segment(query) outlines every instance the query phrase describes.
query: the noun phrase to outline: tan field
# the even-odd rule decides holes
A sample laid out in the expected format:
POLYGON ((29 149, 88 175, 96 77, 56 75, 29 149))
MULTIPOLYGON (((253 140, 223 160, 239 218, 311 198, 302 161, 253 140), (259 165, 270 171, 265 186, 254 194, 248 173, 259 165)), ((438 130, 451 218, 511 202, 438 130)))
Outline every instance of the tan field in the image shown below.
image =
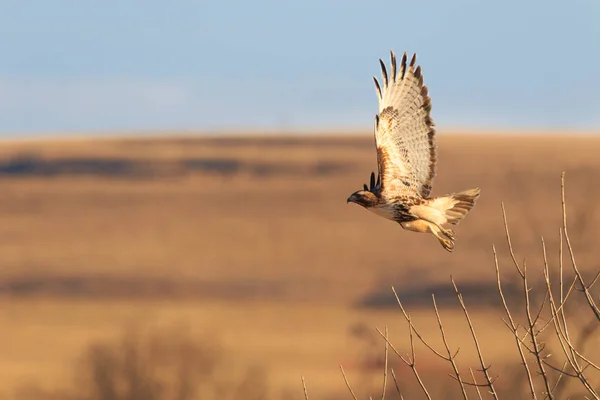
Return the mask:
MULTIPOLYGON (((408 327, 390 291, 393 285, 413 317, 413 322, 436 347, 441 347, 438 326, 431 305, 431 293, 435 293, 452 348, 460 347, 459 365, 477 367, 476 354, 468 328, 450 284, 451 275, 463 293, 488 363, 497 368, 498 385, 510 387, 512 377, 501 368, 518 368, 514 340, 500 317, 491 244, 495 244, 511 304, 517 304, 519 293, 506 243, 501 207, 504 201, 517 259, 526 259, 537 288, 542 268, 541 236, 545 239, 551 269, 557 265, 561 206, 560 175, 565 170, 570 239, 585 277, 598 273, 600 219, 596 200, 600 197, 600 137, 594 136, 495 134, 438 135, 438 172, 432 192, 435 196, 480 186, 482 194, 475 208, 457 228, 456 251, 448 254, 432 236, 409 232, 350 203, 345 198, 362 187, 376 167, 374 146, 370 135, 359 137, 167 138, 4 142, 0 148, 0 327, 0 394, 9 399, 71 390, 82 357, 90 345, 116 339, 133 326, 148 333, 179 326, 207 348, 221 348, 227 365, 260 367, 266 393, 261 398, 303 399, 301 375, 305 377, 311 399, 351 398, 338 367, 342 364, 358 395, 381 393, 382 366, 368 367, 367 358, 383 356, 384 341, 374 330, 388 325, 392 344, 401 352, 409 351, 408 327)), ((424 371, 445 367, 426 348, 417 346, 424 371)), ((414 386, 412 372, 393 355, 389 356, 401 381, 414 386)), ((430 381, 432 386, 456 390, 446 368, 430 381)), ((600 334, 595 334, 587 348, 600 347, 600 334)))

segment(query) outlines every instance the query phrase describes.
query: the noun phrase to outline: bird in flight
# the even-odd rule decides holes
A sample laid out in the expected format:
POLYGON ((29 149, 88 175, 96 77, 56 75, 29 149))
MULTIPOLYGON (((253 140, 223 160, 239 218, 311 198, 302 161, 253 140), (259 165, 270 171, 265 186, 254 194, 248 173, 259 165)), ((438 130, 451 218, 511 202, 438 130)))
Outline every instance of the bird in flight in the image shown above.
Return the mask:
POLYGON ((363 190, 356 191, 346 201, 355 203, 382 217, 399 223, 406 230, 433 234, 447 251, 452 252, 454 248, 455 233, 442 225, 448 224, 457 225, 473 207, 480 194, 480 189, 476 188, 438 197, 430 197, 432 181, 436 174, 436 149, 434 124, 430 116, 431 102, 427 88, 423 83, 423 77, 420 66, 415 66, 417 54, 413 55, 407 67, 407 54, 404 52, 398 71, 395 54, 391 50, 391 68, 389 77, 384 62, 380 59, 382 74, 382 85, 373 77, 378 98, 378 114, 376 115, 374 132, 377 155, 378 171, 377 179, 372 171, 369 186, 365 184, 363 190))

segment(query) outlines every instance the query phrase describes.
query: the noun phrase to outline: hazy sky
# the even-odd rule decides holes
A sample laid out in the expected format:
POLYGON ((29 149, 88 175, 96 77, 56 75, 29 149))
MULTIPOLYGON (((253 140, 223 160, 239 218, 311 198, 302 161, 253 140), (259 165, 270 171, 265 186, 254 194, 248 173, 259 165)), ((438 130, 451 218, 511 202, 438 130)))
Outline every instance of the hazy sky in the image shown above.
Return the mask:
POLYGON ((0 0, 0 132, 6 134, 154 129, 189 129, 268 128, 272 129, 333 128, 338 127, 371 129, 376 108, 376 97, 371 77, 379 74, 378 57, 388 61, 390 47, 397 52, 417 52, 432 99, 434 120, 439 129, 466 128, 600 129, 600 0, 541 1, 489 0, 370 1, 349 0, 253 1, 59 0, 48 1, 0 0))

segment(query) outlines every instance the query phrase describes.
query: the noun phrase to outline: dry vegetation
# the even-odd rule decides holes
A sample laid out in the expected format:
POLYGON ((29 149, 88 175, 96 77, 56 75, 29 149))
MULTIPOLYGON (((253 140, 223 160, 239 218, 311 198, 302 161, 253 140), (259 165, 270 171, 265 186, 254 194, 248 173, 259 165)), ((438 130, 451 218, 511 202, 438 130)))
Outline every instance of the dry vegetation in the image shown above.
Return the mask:
MULTIPOLYGON (((570 241, 584 279, 589 282, 598 270, 596 243, 600 218, 596 211, 599 139, 578 137, 443 136, 439 139, 439 173, 434 186, 435 195, 480 185, 483 195, 472 213, 457 229, 457 249, 448 255, 432 237, 404 232, 398 226, 345 203, 347 195, 362 186, 375 166, 372 138, 170 139, 5 143, 0 150, 0 238, 0 295, 1 393, 10 398, 15 393, 53 394, 90 399, 70 389, 74 371, 94 371, 94 362, 82 367, 82 354, 102 346, 117 346, 123 329, 132 322, 158 332, 174 323, 185 322, 199 354, 215 345, 223 348, 219 362, 250 368, 259 367, 267 389, 261 398, 303 398, 299 376, 305 374, 311 399, 347 398, 338 366, 342 364, 359 397, 381 391, 383 340, 372 327, 388 326, 390 341, 403 356, 411 347, 406 322, 389 287, 393 285, 414 326, 441 355, 445 354, 430 296, 434 293, 451 351, 461 348, 457 367, 466 378, 472 365, 477 381, 483 383, 476 350, 449 278, 452 274, 466 302, 486 363, 491 363, 498 392, 515 385, 520 360, 513 335, 500 319, 506 315, 498 296, 492 244, 496 244, 504 291, 510 309, 523 310, 522 281, 513 265, 527 259, 534 296, 535 309, 545 300, 545 312, 551 312, 550 298, 544 295, 544 259, 539 238, 544 237, 551 274, 555 274, 561 217, 559 180, 561 171, 566 170, 570 241), (507 247, 500 202, 506 205, 516 262, 507 247)), ((415 340, 419 371, 433 399, 449 391, 460 396, 459 386, 446 375, 454 370, 415 340)), ((389 357, 406 399, 424 395, 406 364, 389 357)), ((598 361, 599 335, 592 330, 584 344, 590 357, 598 361)), ((573 303, 574 326, 587 327, 585 303, 573 303)), ((561 354, 560 342, 547 339, 553 353, 561 354)), ((163 340, 161 346, 176 346, 181 340, 173 334, 173 342, 163 340)), ((244 385, 242 373, 228 386, 244 385)), ((559 318, 549 318, 545 335, 559 318)), ((573 277, 565 262, 565 283, 573 277)), ((155 384, 166 387, 161 374, 155 384)), ((142 339, 136 349, 147 350, 142 339)), ((102 399, 136 398, 111 396, 102 399)))
MULTIPOLYGON (((404 354, 398 351, 390 341, 387 326, 384 333, 377 328, 385 344, 383 367, 383 386, 380 399, 389 398, 387 383, 389 372, 393 379, 395 391, 401 400, 408 391, 408 398, 415 398, 415 387, 401 390, 402 384, 389 364, 389 347, 411 371, 415 378, 414 385, 429 400, 437 396, 432 396, 432 390, 444 398, 518 398, 538 399, 587 398, 599 399, 600 369, 597 349, 590 349, 588 344, 597 342, 600 330, 599 290, 594 287, 600 275, 600 270, 590 279, 586 279, 578 266, 567 228, 567 216, 563 172, 561 181, 562 226, 559 232, 560 239, 555 271, 551 270, 544 238, 540 239, 544 264, 539 271, 543 278, 543 284, 534 289, 531 268, 525 259, 520 263, 516 258, 503 204, 502 210, 508 248, 521 288, 522 303, 517 312, 510 306, 503 287, 501 272, 495 247, 493 249, 498 293, 505 315, 502 320, 512 335, 522 368, 494 368, 487 363, 465 301, 452 276, 451 284, 466 321, 465 334, 472 337, 477 356, 478 365, 475 373, 473 367, 468 368, 470 376, 466 376, 464 364, 461 375, 458 356, 460 348, 452 349, 447 337, 435 296, 432 294, 432 303, 444 349, 437 350, 416 326, 393 287, 392 291, 409 330, 409 350, 404 354), (431 353, 451 367, 450 376, 456 383, 453 391, 448 383, 440 385, 441 371, 430 377, 436 384, 430 385, 422 378, 417 361, 414 341, 420 341, 431 353), (565 279, 564 260, 565 255, 569 261, 570 279, 565 279), (501 375, 505 378, 498 384, 501 375)), ((342 374, 353 399, 358 399, 341 367, 342 374)), ((498 342, 498 346, 509 349, 506 342, 498 342)), ((305 387, 305 400, 309 399, 305 387)))

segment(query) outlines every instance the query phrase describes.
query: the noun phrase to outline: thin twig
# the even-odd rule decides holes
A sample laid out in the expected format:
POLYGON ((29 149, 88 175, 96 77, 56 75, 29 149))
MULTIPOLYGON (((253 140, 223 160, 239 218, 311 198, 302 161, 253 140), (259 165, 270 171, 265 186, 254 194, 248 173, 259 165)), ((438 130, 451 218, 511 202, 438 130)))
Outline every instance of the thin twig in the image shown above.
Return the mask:
MULTIPOLYGON (((585 368, 590 365, 589 361, 587 366, 582 368, 579 363, 579 359, 583 359, 573 345, 570 337, 565 310, 565 305, 571 289, 563 299, 563 281, 562 239, 564 236, 570 254, 573 267, 576 275, 576 279, 581 285, 584 292, 587 290, 585 283, 578 271, 566 228, 566 206, 564 190, 564 171, 561 177, 561 194, 563 218, 563 226, 559 250, 559 270, 560 296, 561 304, 557 305, 551 290, 549 290, 549 296, 552 321, 558 341, 568 364, 574 372, 575 375, 590 394, 596 399, 600 399, 600 396, 590 383, 584 373, 585 368)), ((549 270, 546 264, 544 272, 547 288, 551 289, 549 270)), ((557 380, 561 380, 564 375, 569 375, 563 367, 557 380)), ((593 301, 590 306, 594 312, 593 301)), ((586 299, 589 292, 589 290, 586 294, 586 299)), ((558 382, 554 387, 558 387, 558 382)))
POLYGON ((347 387, 349 390, 354 400, 358 400, 346 376, 342 366, 340 364, 340 369, 347 387))
MULTIPOLYGON (((578 360, 579 355, 572 344, 568 330, 564 308, 560 312, 563 321, 562 328, 559 324, 555 324, 557 335, 563 347, 563 341, 569 349, 565 354, 574 371, 583 385, 593 397, 600 400, 600 396, 591 385, 584 374, 585 369, 580 366, 578 360)), ((563 223, 562 228, 569 252, 572 266, 577 279, 581 286, 589 306, 597 320, 600 321, 600 312, 593 299, 577 266, 574 254, 568 234, 567 223, 566 203, 565 196, 565 172, 563 171, 561 175, 561 196, 563 223)))
MULTIPOLYGON (((596 391, 591 385, 584 373, 584 368, 579 365, 577 352, 572 344, 568 331, 564 309, 562 311, 558 311, 552 294, 550 294, 550 303, 552 312, 554 316, 554 322, 555 332, 562 350, 566 358, 566 360, 573 370, 576 376, 586 389, 595 399, 600 399, 600 395, 596 391)), ((547 274, 546 279, 549 286, 549 278, 547 274)), ((562 375, 567 374, 563 368, 562 375)))
POLYGON ((545 360, 544 359, 544 364, 550 368, 551 369, 562 374, 562 375, 567 376, 574 378, 577 378, 577 375, 567 372, 564 369, 567 363, 569 362, 565 361, 566 364, 561 368, 555 366, 545 360))
MULTIPOLYGON (((529 328, 529 332, 531 343, 533 347, 532 352, 538 365, 540 375, 542 376, 546 390, 547 397, 551 400, 554 398, 550 386, 549 380, 542 361, 542 349, 535 333, 535 327, 531 313, 530 294, 530 290, 528 286, 527 264, 524 261, 522 270, 523 272, 522 278, 523 282, 523 287, 526 304, 525 305, 525 312, 529 328)), ((542 237, 542 246, 545 255, 545 245, 542 237)))
POLYGON ((591 289, 593 287, 600 277, 600 270, 596 275, 592 281, 588 286, 588 289, 591 289))
MULTIPOLYGON (((488 383, 480 384, 476 382, 469 382, 464 380, 460 382, 464 385, 475 387, 489 387, 488 383)), ((448 376, 454 380, 457 380, 456 376, 452 375, 453 374, 448 374, 448 376)))
POLYGON ((431 398, 416 368, 415 359, 414 340, 413 335, 414 327, 411 320, 409 315, 408 319, 409 321, 409 335, 410 339, 411 351, 412 356, 407 354, 406 356, 402 355, 394 346, 380 329, 376 328, 377 332, 385 339, 389 346, 394 352, 406 365, 410 367, 421 388, 424 392, 427 398, 431 400, 431 398))
POLYGON ((574 254, 569 237, 568 233, 567 224, 567 218, 565 196, 565 172, 563 171, 561 175, 561 196, 562 202, 563 222, 563 226, 564 236, 566 241, 570 256, 573 269, 581 286, 585 294, 586 299, 591 310, 595 316, 600 322, 600 308, 596 305, 587 285, 586 285, 582 275, 579 270, 576 263, 574 254))
POLYGON ((490 366, 486 366, 484 361, 483 356, 476 334, 463 299, 462 295, 459 291, 451 275, 451 281, 455 291, 457 297, 465 315, 467 321, 476 347, 477 353, 481 367, 487 382, 490 392, 494 399, 498 400, 498 396, 494 387, 493 381, 488 372, 490 366))
POLYGON ((509 250, 513 263, 517 270, 519 274, 519 275, 523 276, 523 273, 515 256, 508 227, 504 204, 502 201, 501 206, 503 214, 504 223, 505 231, 506 236, 509 250))
POLYGON ((564 294, 563 271, 563 238, 562 229, 559 229, 559 247, 558 251, 559 263, 558 269, 559 267, 559 280, 560 302, 561 308, 564 304, 565 300, 564 294))
POLYGON ((385 357, 384 366, 383 385, 381 399, 381 400, 385 400, 385 397, 387 385, 388 361, 388 351, 389 347, 388 340, 388 328, 389 327, 385 326, 385 357))
POLYGON ((564 336, 564 333, 559 333, 562 335, 565 340, 566 345, 568 346, 572 353, 572 354, 576 356, 587 363, 588 364, 586 368, 590 366, 599 371, 600 371, 600 366, 597 365, 592 361, 584 355, 571 343, 570 339, 564 336))
MULTIPOLYGON (((425 340, 413 324, 413 329, 415 334, 424 345, 437 356, 445 360, 447 360, 445 356, 435 349, 425 340)), ((407 322, 410 322, 410 318, 407 312, 402 304, 398 295, 394 287, 392 285, 392 290, 394 294, 398 304, 407 322)))
MULTIPOLYGON (((559 237, 560 241, 559 250, 559 290, 561 303, 559 309, 556 309, 551 284, 549 265, 547 261, 547 254, 544 241, 542 240, 543 257, 544 265, 543 271, 546 283, 547 292, 549 296, 550 310, 551 315, 549 320, 541 330, 545 330, 549 323, 553 323, 555 327, 558 322, 559 314, 563 308, 567 299, 564 296, 562 260, 562 232, 559 230, 559 237)), ((545 364, 551 368, 558 371, 559 373, 554 386, 551 390, 551 393, 556 393, 559 384, 565 375, 569 376, 571 375, 564 370, 569 363, 569 361, 565 361, 562 368, 558 369, 553 366, 545 360, 545 364)), ((561 338, 559 338, 562 347, 564 348, 561 338)), ((555 333, 559 331, 555 329, 555 333)))
MULTIPOLYGON (((506 301, 502 287, 501 282, 499 266, 496 249, 494 245, 492 247, 496 272, 496 278, 498 289, 505 312, 510 322, 510 327, 507 322, 507 325, 515 337, 517 347, 527 378, 529 387, 529 391, 532 399, 537 399, 533 380, 522 346, 522 342, 519 337, 518 330, 506 301)), ((503 209, 504 218, 506 216, 503 209)), ((506 223, 506 218, 504 222, 506 223)))
POLYGON ((403 400, 403 397, 400 390, 397 378, 396 377, 395 373, 393 368, 390 368, 391 375, 392 375, 397 392, 401 400, 403 400))
POLYGON ((483 400, 481 393, 477 384, 477 382, 472 368, 469 368, 473 381, 474 382, 476 386, 475 386, 478 396, 479 400, 483 400))
MULTIPOLYGON (((559 311, 556 305, 552 292, 550 290, 550 304, 552 316, 553 325, 555 329, 556 336, 559 341, 559 343, 568 363, 574 371, 579 370, 574 359, 573 361, 574 356, 570 352, 566 343, 568 340, 566 336, 563 332, 563 326, 566 326, 566 317, 564 312, 564 308, 559 311)), ((550 287, 551 283, 550 280, 549 273, 546 269, 544 272, 547 286, 550 287)), ((563 367, 563 369, 563 375, 565 372, 563 367)), ((559 375, 559 379, 561 378, 559 375)), ((562 276, 562 270, 561 273, 562 276)))
POLYGON ((403 358, 403 356, 394 346, 389 340, 384 333, 383 334, 379 328, 376 328, 376 331, 383 337, 390 347, 398 357, 403 358))
POLYGON ((304 376, 302 375, 301 377, 304 393, 305 400, 309 400, 308 396, 307 389, 305 382, 304 376))
POLYGON ((428 399, 431 400, 431 397, 427 389, 420 376, 416 367, 416 361, 414 343, 414 338, 413 334, 414 330, 414 326, 409 316, 408 321, 409 319, 409 335, 411 351, 411 356, 407 355, 406 360, 403 356, 401 358, 411 369, 421 388, 428 399))
POLYGON ((565 369, 568 365, 568 361, 564 361, 563 366, 559 372, 559 375, 557 379, 553 388, 553 393, 557 394, 558 397, 559 393, 559 386, 562 381, 562 379, 565 375, 569 375, 569 374, 565 372, 565 369))
MULTIPOLYGON (((536 326, 541 317, 542 314, 548 301, 549 294, 548 294, 547 290, 546 290, 542 301, 540 307, 533 320, 533 325, 536 326)), ((544 331, 539 329, 536 334, 536 337, 544 331)))
POLYGON ((450 363, 453 369, 456 379, 459 383, 462 395, 465 400, 469 399, 468 398, 463 382, 461 379, 458 367, 455 361, 451 351, 446 337, 441 319, 437 305, 435 300, 435 296, 436 295, 432 294, 432 299, 434 308, 442 338, 445 347, 448 355, 447 359, 450 363))
MULTIPOLYGON (((577 282, 577 278, 575 276, 570 285, 566 296, 564 296, 564 301, 563 301, 558 305, 556 310, 557 312, 561 311, 569 297, 570 294, 574 288, 574 287, 577 282)), ((554 315, 551 311, 551 316, 548 320, 538 331, 538 333, 540 333, 544 331, 554 320, 554 315)), ((562 283, 562 271, 561 273, 561 285, 562 283)), ((550 290, 549 288, 546 290, 550 290)), ((547 294, 549 295, 548 291, 547 294)), ((548 299, 549 301, 549 296, 548 299)))
POLYGON ((579 356, 583 359, 589 362, 595 369, 599 369, 597 365, 586 359, 586 358, 579 354, 585 347, 589 339, 593 338, 594 332, 600 329, 600 324, 597 323, 596 320, 590 320, 581 330, 579 335, 577 347, 577 351, 579 356))
MULTIPOLYGON (((564 343, 568 346, 572 353, 584 361, 595 369, 600 371, 600 367, 586 357, 572 344, 563 331, 559 329, 556 333, 560 336, 558 340, 564 340, 564 343)), ((599 325, 597 324, 595 319, 583 328, 580 338, 582 342, 578 347, 580 347, 586 342, 586 337, 595 331, 599 325)), ((548 291, 551 290, 550 280, 545 245, 542 237, 542 242, 544 262, 544 274, 548 291)), ((560 310, 557 309, 555 312, 552 312, 551 321, 555 318, 560 310)), ((564 310, 560 313, 563 317, 563 326, 566 327, 566 319, 564 316, 564 310)), ((562 268, 560 271, 560 276, 562 276, 562 268)), ((565 305, 562 303, 561 307, 565 305)))
MULTIPOLYGON (((535 324, 540 316, 547 298, 548 294, 546 294, 539 311, 536 317, 532 319, 531 308, 530 290, 528 286, 527 271, 527 265, 525 260, 521 268, 514 255, 514 252, 510 236, 504 204, 501 205, 507 242, 513 263, 519 274, 522 280, 525 303, 525 312, 528 324, 528 333, 530 337, 533 348, 531 349, 527 346, 530 352, 535 357, 538 367, 543 378, 547 394, 551 400, 553 399, 547 375, 545 371, 541 356, 541 350, 535 330, 535 324)), ((530 394, 535 400, 536 396, 531 375, 524 356, 522 354, 522 360, 527 371, 530 387, 530 394)), ((512 317, 510 317, 515 335, 517 330, 512 321, 512 317)), ((505 311, 510 314, 509 308, 505 305, 505 311)), ((499 285, 501 289, 500 283, 499 272, 497 278, 499 285)), ((517 334, 518 341, 522 343, 517 334)), ((522 351, 520 347, 519 345, 519 351, 522 351)))

